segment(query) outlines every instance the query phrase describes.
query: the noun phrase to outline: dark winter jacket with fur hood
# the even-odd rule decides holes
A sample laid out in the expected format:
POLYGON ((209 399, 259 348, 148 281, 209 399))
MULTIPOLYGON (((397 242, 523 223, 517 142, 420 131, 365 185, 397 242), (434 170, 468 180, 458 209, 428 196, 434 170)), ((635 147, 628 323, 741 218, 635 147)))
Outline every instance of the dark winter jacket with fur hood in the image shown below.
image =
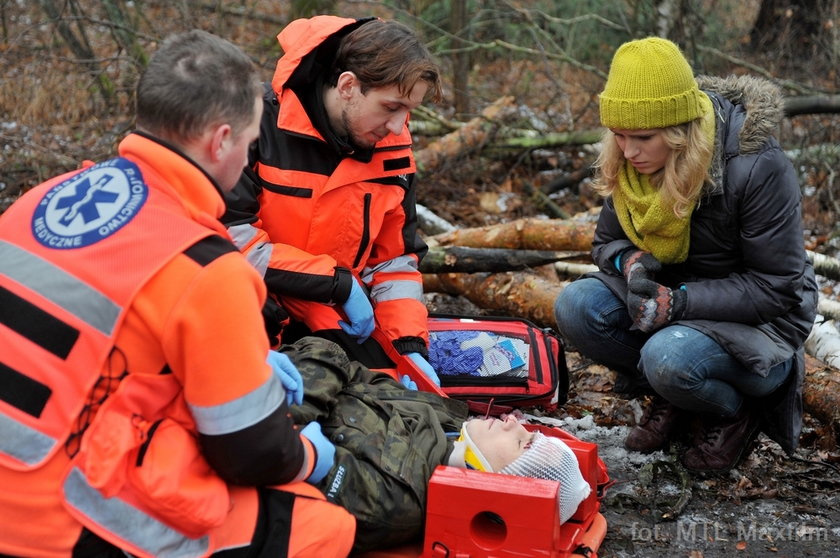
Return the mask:
MULTIPOLYGON (((687 290, 687 307, 681 323, 708 334, 753 373, 765 376, 771 367, 796 355, 798 363, 793 380, 762 406, 768 410, 763 430, 790 453, 797 446, 802 416, 801 387, 804 374, 804 342, 811 329, 816 314, 817 290, 813 269, 806 257, 801 219, 801 191, 796 173, 773 135, 783 116, 783 100, 779 90, 767 80, 748 76, 712 77, 700 76, 697 81, 712 101, 716 116, 716 146, 710 171, 712 178, 692 215, 689 253, 685 262, 666 266, 656 279, 672 288, 685 283, 687 290)), ((601 271, 595 274, 624 300, 627 284, 612 262, 618 254, 631 245, 617 220, 611 198, 606 200, 597 226, 592 255, 601 271)))

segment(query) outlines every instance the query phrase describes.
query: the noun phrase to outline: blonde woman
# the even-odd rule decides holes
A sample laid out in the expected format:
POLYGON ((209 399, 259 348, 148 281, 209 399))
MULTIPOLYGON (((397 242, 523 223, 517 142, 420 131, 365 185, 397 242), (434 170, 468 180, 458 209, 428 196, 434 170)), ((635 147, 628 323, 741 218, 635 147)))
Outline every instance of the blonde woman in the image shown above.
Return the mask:
POLYGON ((567 286, 554 304, 559 330, 581 353, 618 371, 617 389, 630 396, 653 394, 651 405, 624 442, 628 449, 647 453, 664 448, 694 419, 699 425, 680 460, 688 469, 706 474, 728 471, 746 456, 757 433, 762 429, 790 453, 796 448, 801 427, 801 388, 804 366, 802 346, 815 318, 817 295, 813 270, 806 258, 800 212, 800 189, 795 172, 772 133, 783 116, 781 94, 770 82, 752 77, 697 78, 676 44, 659 37, 627 42, 616 51, 600 102, 600 120, 606 128, 594 186, 605 198, 593 243, 593 257, 600 270, 567 286))

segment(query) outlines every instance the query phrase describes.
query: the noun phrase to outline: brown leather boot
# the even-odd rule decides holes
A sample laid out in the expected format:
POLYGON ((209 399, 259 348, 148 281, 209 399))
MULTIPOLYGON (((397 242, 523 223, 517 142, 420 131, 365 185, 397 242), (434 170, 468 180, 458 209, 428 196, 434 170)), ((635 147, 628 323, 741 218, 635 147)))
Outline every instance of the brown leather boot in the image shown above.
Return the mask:
POLYGON ((733 417, 727 417, 703 418, 702 427, 695 435, 692 447, 685 452, 681 460, 684 466, 691 471, 701 473, 723 473, 727 472, 739 464, 743 458, 747 456, 758 433, 759 414, 744 406, 741 411, 733 417))
POLYGON ((648 453, 665 448, 670 441, 678 427, 682 414, 678 408, 659 396, 655 395, 638 424, 632 429, 626 438, 624 444, 626 449, 643 453, 648 453))

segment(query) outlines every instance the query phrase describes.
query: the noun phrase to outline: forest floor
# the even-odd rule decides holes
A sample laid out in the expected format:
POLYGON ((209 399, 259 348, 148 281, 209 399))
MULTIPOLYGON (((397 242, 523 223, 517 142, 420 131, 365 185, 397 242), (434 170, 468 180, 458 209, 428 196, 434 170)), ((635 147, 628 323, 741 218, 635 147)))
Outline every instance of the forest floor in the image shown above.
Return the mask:
POLYGON ((683 469, 678 460, 679 447, 648 455, 625 451, 623 444, 627 432, 641 415, 645 401, 624 399, 612 393, 612 373, 598 365, 581 363, 577 353, 569 352, 567 357, 576 391, 558 415, 564 429, 584 440, 597 443, 614 485, 608 490, 602 504, 609 528, 599 556, 626 557, 630 556, 712 558, 728 556, 840 556, 840 471, 827 451, 821 449, 820 427, 808 416, 800 447, 792 457, 786 456, 779 446, 762 434, 752 453, 735 469, 723 476, 704 478, 692 475, 683 469))

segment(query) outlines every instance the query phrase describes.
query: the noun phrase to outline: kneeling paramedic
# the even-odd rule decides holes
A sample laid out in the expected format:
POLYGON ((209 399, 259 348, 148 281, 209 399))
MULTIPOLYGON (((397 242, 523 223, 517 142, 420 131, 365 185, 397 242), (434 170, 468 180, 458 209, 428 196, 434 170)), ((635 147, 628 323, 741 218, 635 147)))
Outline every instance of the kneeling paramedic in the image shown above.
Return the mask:
POLYGON ((138 556, 145 557, 346 556, 352 547, 355 519, 343 509, 326 501, 314 486, 332 466, 335 451, 315 422, 296 428, 288 414, 289 401, 303 394, 283 373, 289 362, 270 353, 261 312, 267 294, 263 281, 233 244, 218 219, 224 212, 223 192, 232 188, 246 162, 248 145, 257 138, 262 107, 259 77, 248 57, 232 44, 200 30, 167 38, 150 61, 137 87, 137 129, 120 143, 118 157, 55 178, 25 193, 0 218, 0 554, 19 556, 138 556))

